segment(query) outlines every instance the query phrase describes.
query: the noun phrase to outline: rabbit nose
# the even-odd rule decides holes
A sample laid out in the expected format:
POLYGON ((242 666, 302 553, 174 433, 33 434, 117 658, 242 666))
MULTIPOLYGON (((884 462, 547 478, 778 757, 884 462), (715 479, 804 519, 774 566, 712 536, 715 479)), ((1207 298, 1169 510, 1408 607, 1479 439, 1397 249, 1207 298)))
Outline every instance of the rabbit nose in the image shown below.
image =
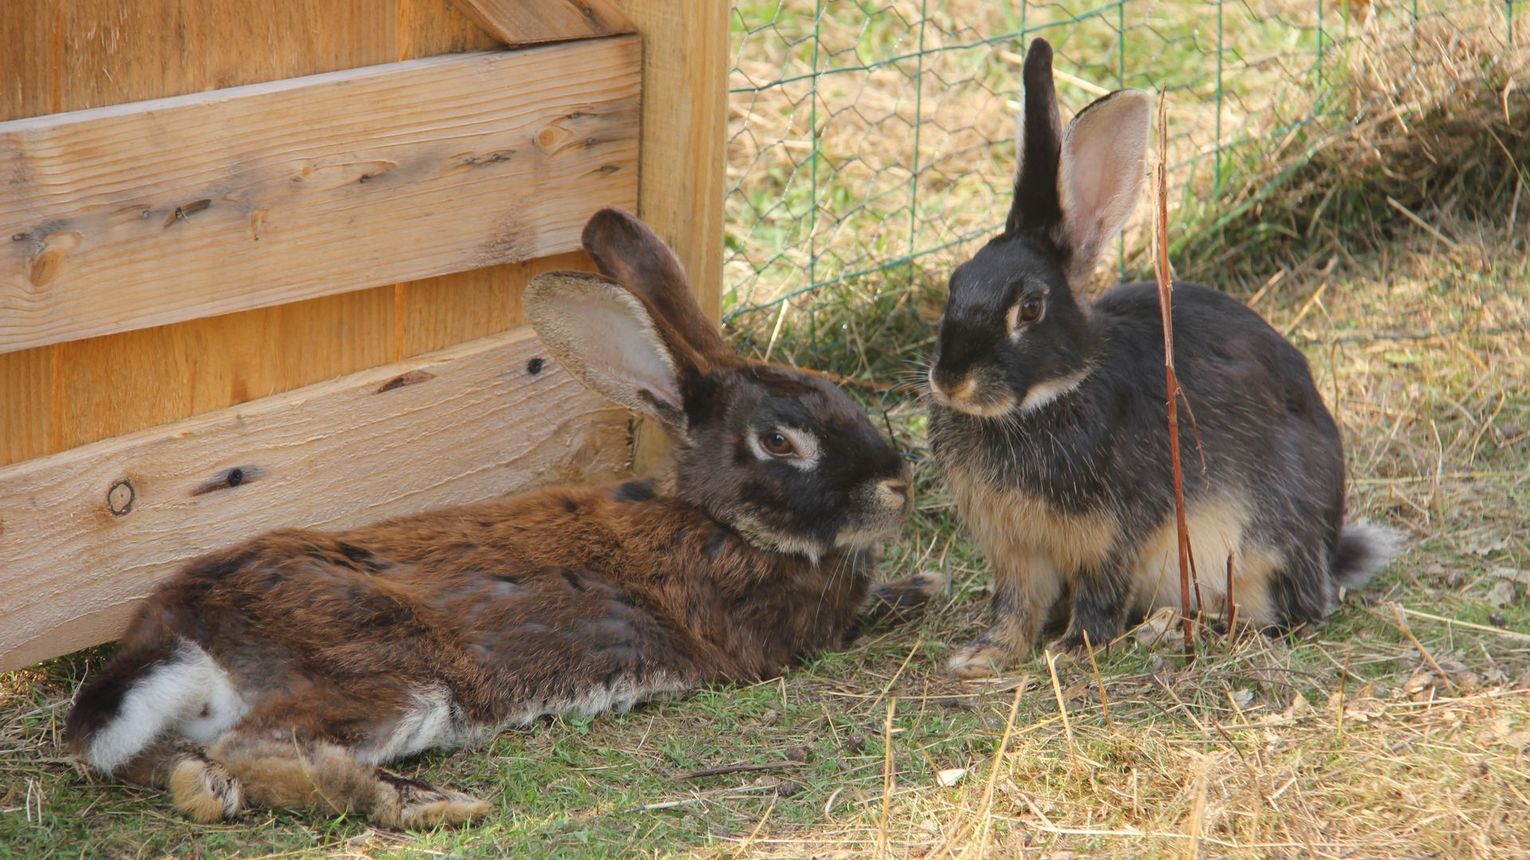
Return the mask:
POLYGON ((963 401, 972 395, 973 385, 972 376, 962 376, 958 378, 930 373, 930 392, 934 392, 936 401, 963 401))
POLYGON ((909 482, 902 479, 895 478, 882 481, 879 486, 883 497, 890 507, 902 507, 908 503, 911 493, 911 488, 909 482))
POLYGON ((932 391, 938 396, 953 400, 962 400, 968 397, 972 392, 974 384, 970 375, 956 377, 955 375, 932 370, 929 376, 929 380, 932 391))

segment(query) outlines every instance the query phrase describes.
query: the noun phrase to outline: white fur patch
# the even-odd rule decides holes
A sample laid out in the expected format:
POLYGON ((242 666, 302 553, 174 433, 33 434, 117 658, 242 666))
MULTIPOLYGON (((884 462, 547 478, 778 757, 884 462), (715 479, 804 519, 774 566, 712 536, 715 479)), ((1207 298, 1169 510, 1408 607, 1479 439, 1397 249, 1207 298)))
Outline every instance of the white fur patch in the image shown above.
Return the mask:
POLYGON ((129 762, 169 729, 202 743, 211 742, 238 721, 248 711, 248 705, 234 687, 227 673, 195 644, 182 639, 171 661, 155 667, 132 686, 119 704, 117 715, 93 737, 86 755, 88 764, 106 774, 129 762))
POLYGON ((448 690, 439 685, 417 691, 414 705, 405 712, 381 745, 371 749, 359 749, 353 752, 357 760, 370 764, 384 764, 434 748, 455 749, 480 745, 504 729, 528 725, 540 717, 576 714, 587 717, 606 712, 624 713, 639 703, 663 695, 685 691, 689 686, 669 676, 660 676, 640 685, 629 679, 622 679, 608 686, 603 685, 581 697, 549 700, 510 716, 498 724, 469 724, 464 722, 448 690))
POLYGON ((602 713, 625 713, 637 704, 663 695, 681 692, 687 689, 687 685, 667 675, 660 675, 640 684, 630 678, 622 678, 609 685, 590 690, 582 696, 564 700, 550 700, 539 707, 514 716, 506 725, 525 725, 542 716, 575 715, 589 717, 602 713))
POLYGON ((1087 367, 1075 373, 1061 378, 1043 382, 1032 386, 1027 392, 1019 407, 1021 413, 1037 410, 1077 388, 1089 375, 1092 369, 1087 367))
POLYGON ((453 748, 464 744, 456 737, 459 733, 452 718, 452 700, 449 692, 444 686, 436 685, 416 692, 413 704, 407 709, 389 734, 376 749, 357 751, 357 758, 368 763, 381 763, 408 757, 436 747, 453 748))
POLYGON ((730 525, 750 544, 755 547, 785 554, 805 556, 814 566, 818 565, 828 548, 821 543, 808 540, 800 536, 777 531, 771 528, 752 515, 745 514, 737 517, 730 525))

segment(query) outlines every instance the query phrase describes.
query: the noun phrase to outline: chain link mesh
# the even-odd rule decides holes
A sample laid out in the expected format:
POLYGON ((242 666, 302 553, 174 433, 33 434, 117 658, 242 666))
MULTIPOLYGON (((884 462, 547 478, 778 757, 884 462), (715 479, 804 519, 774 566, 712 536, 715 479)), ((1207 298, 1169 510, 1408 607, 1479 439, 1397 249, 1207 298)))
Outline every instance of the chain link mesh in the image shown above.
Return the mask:
MULTIPOLYGON (((789 303, 810 308, 820 289, 864 277, 910 277, 913 265, 930 271, 954 263, 1001 224, 1009 202, 1021 52, 1030 39, 1042 35, 1054 44, 1058 93, 1065 117, 1111 89, 1128 85, 1166 94, 1172 217, 1179 228, 1176 252, 1195 231, 1214 230, 1261 199, 1305 164, 1329 134, 1352 128, 1378 98, 1400 98, 1429 69, 1464 60, 1463 41, 1507 51, 1524 38, 1527 0, 1403 0, 1260 0, 1027 2, 1023 0, 735 0, 733 11, 724 313, 727 320, 752 325, 745 317, 789 303)), ((1148 221, 1140 215, 1120 244, 1120 270, 1141 268, 1148 221)))

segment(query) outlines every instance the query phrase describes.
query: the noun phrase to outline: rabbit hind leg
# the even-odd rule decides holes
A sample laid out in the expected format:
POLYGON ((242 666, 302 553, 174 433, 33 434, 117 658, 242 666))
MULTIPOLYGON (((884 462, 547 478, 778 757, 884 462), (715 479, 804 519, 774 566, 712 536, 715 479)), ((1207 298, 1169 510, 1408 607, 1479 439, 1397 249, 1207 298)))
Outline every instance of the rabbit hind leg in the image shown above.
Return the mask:
POLYGON ((265 701, 207 749, 206 763, 191 762, 178 766, 179 782, 172 776, 172 789, 180 786, 175 805, 194 815, 197 809, 211 809, 210 795, 218 795, 217 777, 228 774, 251 806, 309 809, 328 814, 357 814, 387 828, 418 828, 465 823, 490 811, 487 803, 470 795, 395 775, 376 766, 376 761, 397 759, 442 744, 432 717, 439 702, 382 686, 361 690, 327 690, 326 696, 285 696, 265 701), (412 742, 402 748, 395 740, 402 730, 412 742), (359 748, 350 741, 364 738, 359 748))
MULTIPOLYGON (((250 802, 264 807, 313 809, 326 814, 357 814, 380 826, 405 830, 466 823, 489 812, 489 803, 470 795, 398 775, 359 760, 350 749, 333 742, 275 738, 236 730, 219 740, 209 754, 212 764, 223 768, 241 783, 250 802)), ((178 794, 176 805, 186 810, 188 806, 178 794)))

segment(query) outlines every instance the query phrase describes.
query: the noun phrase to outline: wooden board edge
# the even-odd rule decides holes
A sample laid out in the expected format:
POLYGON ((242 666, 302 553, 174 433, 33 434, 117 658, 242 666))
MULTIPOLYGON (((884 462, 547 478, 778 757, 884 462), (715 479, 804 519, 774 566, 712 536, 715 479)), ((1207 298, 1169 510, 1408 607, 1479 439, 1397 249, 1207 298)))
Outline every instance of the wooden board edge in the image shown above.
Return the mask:
POLYGON ((630 467, 630 418, 589 392, 553 362, 529 330, 522 328, 400 363, 368 370, 213 413, 0 468, 0 672, 113 639, 153 585, 195 556, 278 527, 343 528, 552 483, 574 483, 618 477, 630 467))

